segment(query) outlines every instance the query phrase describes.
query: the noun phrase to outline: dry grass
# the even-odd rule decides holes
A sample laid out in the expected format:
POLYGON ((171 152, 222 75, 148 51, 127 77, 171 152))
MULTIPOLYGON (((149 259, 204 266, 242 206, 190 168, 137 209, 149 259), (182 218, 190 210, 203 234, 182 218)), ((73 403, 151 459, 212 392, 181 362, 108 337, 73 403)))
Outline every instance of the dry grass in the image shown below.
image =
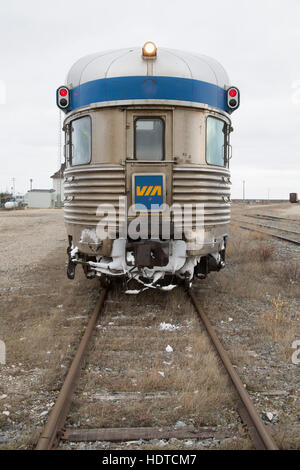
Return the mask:
MULTIPOLYGON (((275 431, 275 439, 281 449, 292 449, 299 448, 299 429, 296 425, 298 419, 296 401, 290 395, 297 395, 298 385, 292 358, 293 350, 292 345, 293 341, 300 338, 300 257, 296 247, 274 240, 263 234, 242 230, 232 223, 227 252, 227 267, 221 273, 213 273, 200 285, 198 294, 206 312, 214 325, 231 359, 247 388, 254 397, 261 413, 267 409, 279 411, 279 431, 275 431), (280 397, 259 395, 264 390, 287 392, 280 397), (231 316, 232 322, 228 321, 231 316)), ((244 448, 242 440, 236 440, 236 446, 232 440, 222 444, 221 448, 244 448)))
MULTIPOLYGON (((226 376, 206 335, 195 316, 193 307, 180 288, 170 292, 147 291, 137 296, 124 296, 118 287, 110 292, 105 310, 94 336, 94 341, 76 393, 68 423, 90 427, 111 427, 172 425, 178 420, 191 421, 199 425, 212 425, 236 423, 235 399, 226 376), (159 330, 162 321, 181 327, 173 331, 159 330), (115 398, 111 401, 101 399, 101 395, 113 396, 116 392, 125 393, 125 399, 115 398), (168 343, 174 348, 172 353, 165 352, 168 343)), ((20 414, 11 416, 16 423, 28 422, 34 430, 36 423, 32 417, 32 409, 40 403, 36 416, 44 409, 46 403, 55 397, 87 323, 87 318, 69 319, 76 316, 88 316, 95 301, 96 282, 86 281, 79 270, 74 283, 65 279, 63 261, 65 256, 60 252, 41 264, 26 280, 27 287, 11 294, 4 305, 2 327, 7 340, 9 364, 23 364, 15 370, 10 369, 11 382, 3 382, 0 386, 0 394, 9 392, 9 404, 20 414), (45 264, 47 268, 47 282, 45 282, 45 264), (20 371, 21 367, 25 370, 23 379, 20 371)), ((292 339, 300 338, 298 312, 292 313, 291 303, 299 296, 299 264, 294 260, 285 263, 278 258, 275 244, 263 234, 243 231, 233 227, 227 251, 228 267, 220 273, 211 273, 206 281, 199 283, 202 304, 217 329, 221 320, 227 321, 224 343, 234 364, 238 367, 256 365, 260 360, 259 351, 265 351, 265 344, 272 344, 278 353, 276 359, 290 363, 292 339), (235 330, 236 322, 228 323, 228 316, 241 319, 242 328, 235 330), (259 353, 257 358, 249 354, 250 348, 259 353)), ((299 448, 299 440, 289 429, 294 423, 281 421, 282 428, 275 437, 282 448, 299 448)), ((241 449, 253 448, 247 438, 223 441, 220 448, 241 449)), ((261 390, 264 376, 260 380, 254 375, 248 378, 249 366, 244 380, 250 390, 261 390)), ((275 371, 280 375, 280 365, 276 364, 276 368, 267 370, 271 377, 270 387, 277 387, 275 371)), ((30 434, 16 444, 10 443, 8 448, 30 446, 30 434)), ((0 413, 3 428, 8 424, 0 413)), ((292 407, 287 400, 286 407, 292 407)))
POLYGON ((146 292, 136 297, 122 295, 111 292, 95 342, 94 350, 90 356, 86 371, 82 377, 77 398, 78 410, 73 409, 72 419, 75 423, 82 415, 87 416, 86 426, 138 426, 173 425, 178 420, 192 419, 197 422, 213 424, 221 422, 222 412, 226 407, 234 408, 234 398, 227 376, 220 365, 206 333, 202 330, 188 297, 179 289, 168 293, 156 292, 154 303, 152 292, 146 292), (116 392, 128 394, 127 399, 115 399, 111 402, 106 400, 98 402, 95 393, 103 393, 113 397, 116 392), (164 322, 178 327, 173 331, 161 330, 159 325, 164 322), (165 352, 168 345, 172 345, 173 353, 165 352))
POLYGON ((210 277, 217 280, 220 288, 224 292, 229 292, 234 298, 257 299, 265 299, 267 293, 274 297, 280 293, 290 298, 300 297, 300 262, 295 259, 287 257, 278 257, 277 249, 273 241, 265 234, 241 230, 237 225, 232 224, 229 239, 227 253, 227 268, 220 277, 218 273, 210 277))
POLYGON ((234 344, 228 351, 231 361, 234 365, 250 365, 254 363, 255 359, 245 344, 239 342, 238 344, 234 344))
POLYGON ((221 442, 219 447, 217 448, 220 450, 254 450, 254 447, 252 441, 248 438, 238 438, 234 439, 226 440, 222 442, 221 442))
POLYGON ((290 361, 292 353, 291 345, 295 339, 296 335, 300 333, 300 312, 295 313, 294 319, 291 318, 288 303, 282 300, 280 294, 275 298, 271 298, 269 301, 271 309, 260 314, 256 321, 255 330, 259 337, 260 335, 265 340, 275 342, 278 350, 278 359, 286 362, 290 361))
POLYGON ((290 260, 288 262, 281 265, 280 270, 281 279, 293 285, 297 285, 299 289, 300 281, 300 263, 296 261, 290 260))
POLYGON ((233 223, 230 228, 230 235, 226 254, 231 261, 240 264, 242 264, 250 260, 265 261, 271 258, 275 248, 271 245, 267 244, 267 235, 258 232, 242 231, 237 225, 233 223))
POLYGON ((279 449, 290 450, 299 450, 300 446, 300 428, 299 423, 300 413, 299 406, 295 414, 295 418, 297 419, 297 424, 287 416, 283 416, 280 421, 280 425, 277 428, 274 433, 274 437, 278 445, 279 449))
POLYGON ((7 355, 6 360, 6 366, 0 368, 1 379, 0 384, 0 395, 4 394, 8 397, 0 402, 1 429, 5 432, 12 427, 13 429, 22 424, 25 437, 20 434, 16 439, 8 443, 0 444, 1 448, 29 448, 31 444, 31 435, 37 427, 41 427, 42 423, 41 413, 49 408, 48 404, 54 401, 76 349, 90 313, 95 302, 96 286, 95 282, 87 282, 79 271, 73 284, 67 280, 65 274, 65 254, 63 250, 51 254, 34 269, 27 270, 21 281, 18 289, 13 289, 8 293, 0 296, 1 324, 1 339, 5 338, 7 355), (1 412, 8 409, 10 413, 9 417, 4 416, 1 412), (71 319, 78 315, 79 319, 71 319))
MULTIPOLYGON (((217 273, 212 276, 209 282, 217 286, 218 292, 225 295, 224 301, 214 299, 214 306, 208 291, 205 295, 206 303, 214 318, 224 319, 224 311, 230 306, 232 316, 232 305, 238 305, 241 301, 251 303, 250 309, 258 312, 251 326, 251 335, 248 342, 248 349, 265 341, 275 342, 279 352, 278 359, 285 361, 290 361, 291 353, 291 343, 300 336, 300 312, 293 307, 295 299, 300 298, 300 264, 297 260, 279 259, 274 246, 263 234, 252 232, 243 232, 234 225, 228 247, 228 267, 221 274, 217 273), (260 307, 254 306, 259 302, 260 307)), ((243 352, 243 345, 239 343, 230 349, 232 358, 245 364, 249 363, 249 356, 243 352)), ((241 314, 239 309, 236 314, 241 314)), ((238 307, 233 307, 234 311, 238 307)))

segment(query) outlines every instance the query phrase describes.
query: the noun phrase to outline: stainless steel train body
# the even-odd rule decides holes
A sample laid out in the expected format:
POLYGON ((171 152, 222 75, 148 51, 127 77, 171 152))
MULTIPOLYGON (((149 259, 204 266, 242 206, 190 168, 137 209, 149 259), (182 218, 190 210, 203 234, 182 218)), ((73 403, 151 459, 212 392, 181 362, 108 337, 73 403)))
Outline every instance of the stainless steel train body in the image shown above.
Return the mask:
POLYGON ((146 43, 144 47, 105 52, 81 58, 70 70, 66 84, 57 91, 57 105, 67 113, 64 123, 66 164, 65 177, 65 222, 69 238, 68 257, 68 276, 73 279, 76 265, 81 264, 87 277, 99 276, 102 282, 120 276, 127 283, 134 279, 144 288, 153 287, 169 290, 180 281, 191 282, 194 277, 203 278, 210 270, 218 270, 224 266, 226 243, 230 218, 230 181, 229 162, 231 155, 230 139, 231 125, 230 114, 239 104, 239 89, 230 86, 227 74, 219 63, 207 57, 161 48, 146 43))

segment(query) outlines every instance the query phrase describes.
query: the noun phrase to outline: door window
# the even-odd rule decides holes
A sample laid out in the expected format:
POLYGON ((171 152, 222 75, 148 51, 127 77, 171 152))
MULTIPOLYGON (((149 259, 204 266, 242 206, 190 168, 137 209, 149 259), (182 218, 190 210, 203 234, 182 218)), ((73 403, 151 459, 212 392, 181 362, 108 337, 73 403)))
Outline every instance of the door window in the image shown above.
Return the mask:
POLYGON ((134 155, 137 160, 146 160, 159 161, 164 159, 164 122, 162 118, 156 117, 143 117, 135 119, 134 132, 134 155))

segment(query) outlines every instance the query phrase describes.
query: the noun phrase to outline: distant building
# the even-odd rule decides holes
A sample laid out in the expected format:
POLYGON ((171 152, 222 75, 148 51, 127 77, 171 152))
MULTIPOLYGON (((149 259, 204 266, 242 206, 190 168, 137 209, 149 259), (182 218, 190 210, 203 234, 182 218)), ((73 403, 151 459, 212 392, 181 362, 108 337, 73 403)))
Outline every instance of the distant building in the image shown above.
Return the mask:
POLYGON ((65 163, 63 163, 58 171, 54 173, 51 177, 53 182, 53 189, 56 193, 55 198, 55 203, 57 207, 59 207, 63 204, 64 198, 64 179, 65 163))
POLYGON ((25 203, 25 196, 18 193, 18 194, 15 195, 15 200, 18 204, 19 206, 25 203))
POLYGON ((28 207, 31 208, 54 208, 55 206, 55 190, 53 189, 33 189, 28 191, 25 198, 28 202, 28 207))

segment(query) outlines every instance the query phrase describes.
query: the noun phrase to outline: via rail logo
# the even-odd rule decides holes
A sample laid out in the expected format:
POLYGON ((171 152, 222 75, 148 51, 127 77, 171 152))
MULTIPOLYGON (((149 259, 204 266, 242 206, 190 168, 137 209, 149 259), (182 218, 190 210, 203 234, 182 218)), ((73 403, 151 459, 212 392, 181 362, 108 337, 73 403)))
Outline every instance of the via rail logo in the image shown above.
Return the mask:
POLYGON ((134 198, 135 206, 137 210, 147 208, 145 209, 151 210, 154 205, 154 209, 159 209, 163 202, 163 183, 163 175, 134 175, 134 198))

